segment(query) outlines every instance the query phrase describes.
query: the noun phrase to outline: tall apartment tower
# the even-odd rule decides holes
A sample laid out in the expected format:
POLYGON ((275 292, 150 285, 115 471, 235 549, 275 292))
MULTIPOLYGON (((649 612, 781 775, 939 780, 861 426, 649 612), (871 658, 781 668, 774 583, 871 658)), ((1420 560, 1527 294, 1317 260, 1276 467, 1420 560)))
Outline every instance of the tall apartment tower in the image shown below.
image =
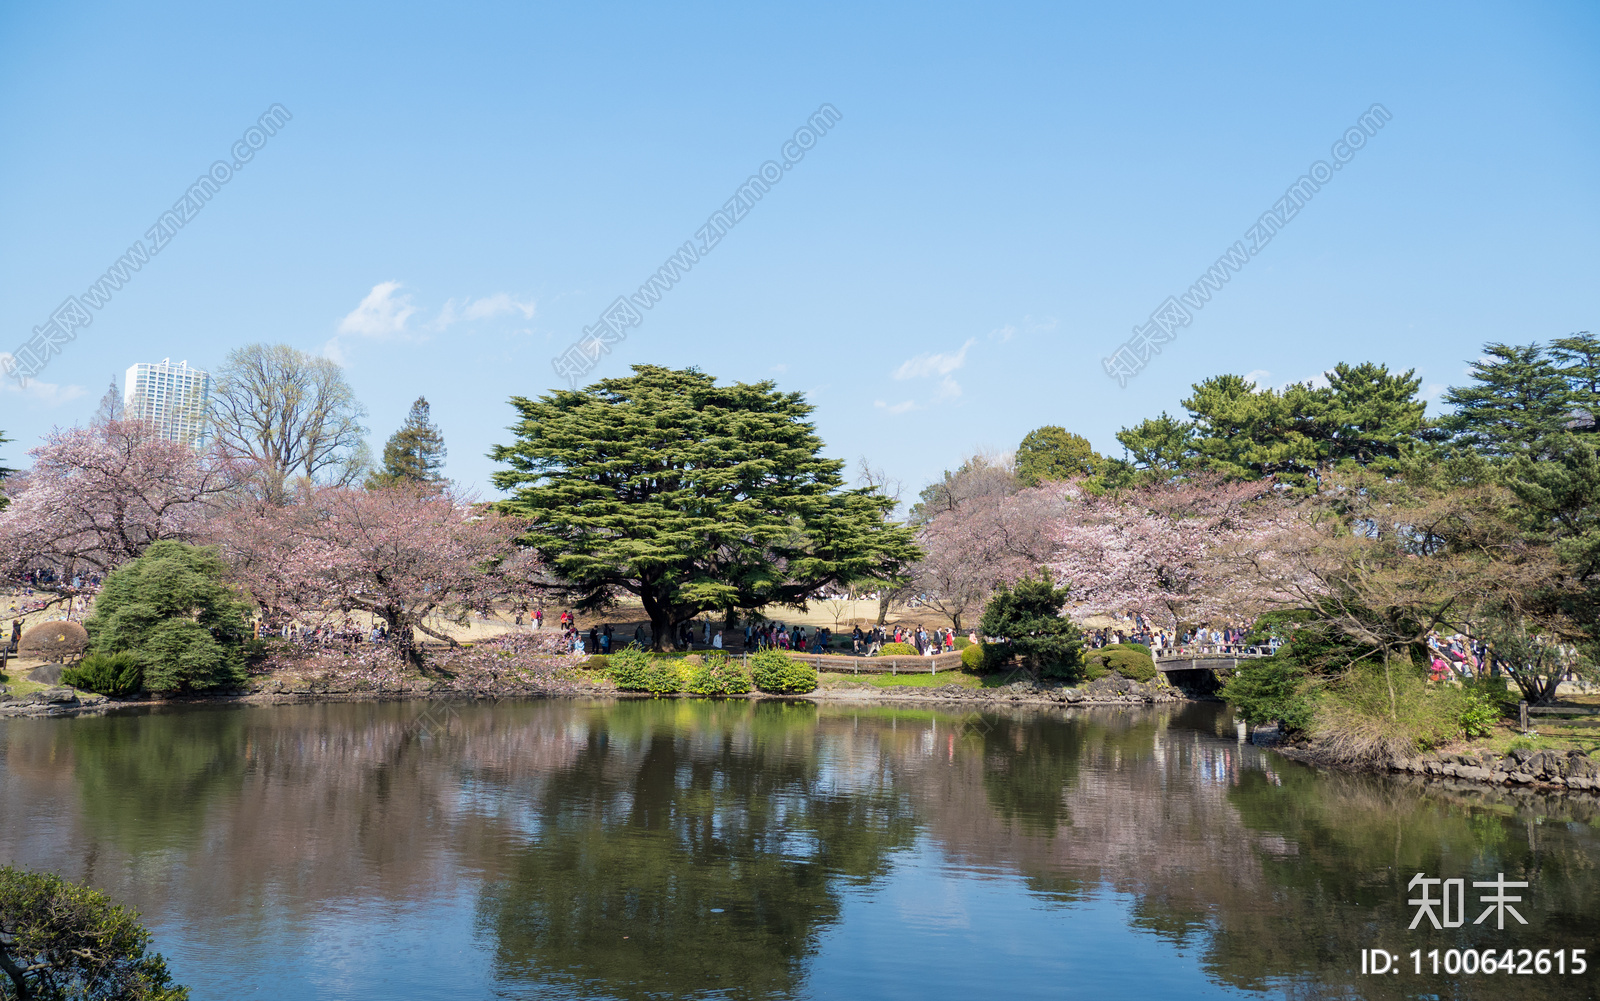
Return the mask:
POLYGON ((188 366, 186 361, 173 365, 168 358, 159 363, 138 363, 127 369, 124 392, 124 417, 141 419, 155 424, 163 438, 195 446, 201 445, 206 437, 206 419, 210 385, 209 373, 188 366))

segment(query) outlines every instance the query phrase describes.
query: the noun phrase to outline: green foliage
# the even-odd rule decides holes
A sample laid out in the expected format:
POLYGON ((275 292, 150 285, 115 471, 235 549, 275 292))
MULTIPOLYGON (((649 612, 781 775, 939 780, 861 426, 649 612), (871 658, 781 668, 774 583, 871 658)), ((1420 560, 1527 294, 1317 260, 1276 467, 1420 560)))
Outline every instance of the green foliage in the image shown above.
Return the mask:
POLYGON ((1482 691, 1466 688, 1461 693, 1460 705, 1457 715, 1457 724, 1464 735, 1468 737, 1479 737, 1488 736, 1492 731, 1493 726, 1502 716, 1501 706, 1492 696, 1482 691))
POLYGON ((685 663, 677 658, 652 658, 643 673, 644 689, 655 695, 672 694, 683 690, 686 678, 685 663))
POLYGON ((173 984, 161 954, 147 952, 151 934, 138 923, 138 915, 117 905, 99 891, 63 880, 58 875, 0 866, 0 969, 6 979, 0 980, 0 999, 29 998, 47 1001, 183 1001, 189 996, 186 988, 173 984))
POLYGON ((635 644, 630 644, 622 650, 609 656, 608 665, 609 676, 619 689, 625 690, 640 691, 648 690, 647 672, 650 665, 651 659, 648 653, 635 644))
MULTIPOLYGON (((1279 389, 1258 387, 1238 374, 1217 375, 1194 385, 1191 396, 1182 403, 1191 418, 1187 422, 1164 413, 1117 434, 1138 469, 1163 473, 1199 467, 1242 479, 1275 476, 1286 483, 1310 485, 1321 468, 1348 461, 1390 472, 1408 447, 1426 437, 1425 403, 1416 397, 1421 381, 1412 371, 1395 374, 1382 365, 1340 363, 1327 373, 1329 386, 1317 388, 1306 382, 1279 389)), ((1109 479, 1123 479, 1115 470, 1107 469, 1109 479)))
POLYGON ((959 651, 963 651, 973 643, 965 636, 959 636, 955 638, 955 648, 959 651))
POLYGON ((432 483, 442 480, 442 469, 447 453, 440 430, 430 421, 430 407, 425 398, 419 396, 412 406, 404 424, 389 438, 384 447, 382 468, 372 472, 366 483, 367 489, 410 483, 432 483))
POLYGON ((1113 644, 1112 646, 1138 651, 1153 661, 1153 654, 1151 648, 1146 644, 1129 641, 1125 641, 1118 644, 1113 644))
POLYGON ((608 655, 603 655, 595 654, 588 657, 581 666, 581 670, 601 672, 608 672, 610 661, 608 655))
POLYGON ((1313 679, 1302 665, 1287 656, 1276 656, 1243 663, 1222 687, 1220 694, 1247 723, 1258 724, 1278 721, 1286 732, 1301 733, 1310 730, 1314 719, 1316 691, 1313 679))
POLYGON ((1124 429, 1116 434, 1117 439, 1128 451, 1135 466, 1142 470, 1176 471, 1190 464, 1194 457, 1195 424, 1173 417, 1163 411, 1158 418, 1148 419, 1133 427, 1124 429))
POLYGON ((1442 429, 1452 434, 1458 442, 1490 456, 1513 456, 1531 453, 1542 439, 1563 429, 1570 415, 1569 387, 1561 372, 1538 343, 1522 346, 1491 343, 1484 346, 1484 357, 1472 363, 1470 372, 1475 383, 1464 387, 1451 387, 1442 399, 1456 410, 1439 421, 1442 429))
POLYGON ((75 688, 113 697, 120 697, 139 691, 143 684, 143 669, 138 656, 131 652, 125 651, 109 654, 89 654, 75 667, 63 669, 61 682, 75 688))
POLYGON ((1015 455, 1016 476, 1024 486, 1036 486, 1042 482, 1091 475, 1103 470, 1105 460, 1095 452, 1088 439, 1057 426, 1044 426, 1029 432, 1018 446, 1015 455))
POLYGON ((1446 684, 1429 684, 1416 666, 1404 660, 1384 663, 1363 663, 1326 687, 1317 701, 1312 730, 1331 754, 1349 761, 1387 761, 1444 744, 1461 736, 1468 719, 1480 719, 1480 704, 1461 689, 1446 684))
POLYGON ((142 555, 109 574, 86 625, 90 638, 90 653, 130 652, 139 659, 145 687, 154 692, 197 691, 240 684, 244 679, 244 647, 250 610, 224 581, 226 566, 214 551, 168 540, 151 544, 142 555))
POLYGON ((987 655, 987 647, 984 643, 966 645, 961 651, 961 662, 964 669, 974 673, 981 673, 986 669, 987 655))
POLYGON ((581 608, 603 606, 619 589, 640 597, 650 611, 656 642, 671 643, 677 625, 707 611, 803 603, 821 590, 865 582, 896 580, 920 555, 910 530, 889 520, 896 503, 878 489, 844 489, 839 461, 825 458, 802 394, 779 392, 771 382, 723 385, 698 370, 636 365, 633 376, 603 380, 582 390, 560 390, 538 399, 512 398, 521 418, 514 426, 516 444, 495 446, 490 456, 508 467, 491 476, 496 487, 514 493, 501 509, 534 522, 521 541, 534 548, 568 584, 581 608))
POLYGON ((739 663, 722 652, 713 652, 705 655, 702 663, 690 669, 685 687, 689 693, 701 696, 718 696, 743 695, 751 691, 751 681, 739 663))
POLYGON ((1114 672, 1129 680, 1141 683, 1152 681, 1157 673, 1153 659, 1146 650, 1136 649, 1134 644, 1115 644, 1098 649, 1083 651, 1083 659, 1086 671, 1085 676, 1092 680, 1102 677, 1108 672, 1114 672))
POLYGON ((814 667, 773 650, 765 650, 754 654, 750 659, 751 674, 756 687, 764 692, 783 694, 803 694, 814 690, 817 685, 817 672, 814 667))
POLYGON ((880 655, 889 656, 913 656, 918 655, 915 647, 907 643, 899 642, 890 642, 882 645, 880 649, 880 655))
POLYGON ((1014 659, 1030 670, 1047 676, 1074 679, 1080 676, 1082 661, 1080 653, 1081 635, 1075 624, 1059 614, 1069 595, 1068 587, 1056 587, 1048 571, 1041 569, 1036 576, 1024 576, 1013 586, 1000 584, 985 607, 981 622, 981 633, 996 640, 988 644, 986 659, 994 668, 1014 659))

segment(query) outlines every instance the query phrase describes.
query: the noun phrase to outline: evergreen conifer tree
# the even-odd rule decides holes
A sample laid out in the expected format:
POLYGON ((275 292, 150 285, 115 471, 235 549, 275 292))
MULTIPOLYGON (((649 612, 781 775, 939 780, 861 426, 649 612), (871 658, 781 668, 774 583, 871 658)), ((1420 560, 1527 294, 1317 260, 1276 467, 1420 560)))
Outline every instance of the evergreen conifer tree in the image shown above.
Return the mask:
POLYGON ((442 480, 441 471, 447 454, 441 432, 430 420, 430 407, 425 398, 419 396, 412 406, 404 425, 390 437, 384 447, 382 468, 372 473, 367 482, 367 488, 412 483, 433 483, 442 480))
POLYGON ((1543 439, 1564 429, 1570 417, 1570 393, 1567 379, 1538 343, 1521 346, 1491 343, 1484 347, 1486 357, 1473 362, 1471 372, 1475 384, 1448 389, 1443 400, 1458 409, 1442 419, 1439 425, 1459 442, 1490 456, 1516 456, 1534 453, 1543 439))

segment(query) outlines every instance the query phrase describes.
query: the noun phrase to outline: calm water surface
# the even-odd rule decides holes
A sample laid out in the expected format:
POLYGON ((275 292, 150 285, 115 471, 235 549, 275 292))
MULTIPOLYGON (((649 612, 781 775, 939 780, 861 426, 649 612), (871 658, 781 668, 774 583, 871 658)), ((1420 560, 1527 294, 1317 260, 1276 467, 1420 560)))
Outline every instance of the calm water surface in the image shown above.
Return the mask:
POLYGON ((0 722, 0 858, 90 881, 140 909, 179 978, 201 999, 266 998, 1187 998, 1211 996, 1593 998, 1597 977, 1412 975, 1410 949, 1589 948, 1600 948, 1600 821, 1583 805, 1521 813, 1477 798, 1370 776, 1325 775, 1235 742, 1230 721, 1213 706, 1121 712, 973 714, 762 703, 553 701, 471 706, 444 715, 422 703, 210 708, 87 719, 0 722), (1409 932, 1408 881, 1417 873, 1468 880, 1466 926, 1409 932), (1475 925, 1479 879, 1527 880, 1519 910, 1528 926, 1475 925), (1405 975, 1361 976, 1361 949, 1377 947, 1404 955, 1405 975))

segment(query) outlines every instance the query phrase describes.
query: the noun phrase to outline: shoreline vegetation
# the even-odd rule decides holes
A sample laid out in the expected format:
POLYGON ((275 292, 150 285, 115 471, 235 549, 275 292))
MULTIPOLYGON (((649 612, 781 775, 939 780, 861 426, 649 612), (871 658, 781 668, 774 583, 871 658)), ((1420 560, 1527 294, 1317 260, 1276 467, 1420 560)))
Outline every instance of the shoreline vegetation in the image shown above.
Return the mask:
MULTIPOLYGON (((1158 677, 1143 683, 1114 672, 1077 682, 1037 677, 1021 670, 983 675, 960 669, 874 674, 816 672, 815 688, 802 692, 763 691, 753 686, 727 694, 704 695, 685 690, 658 692, 623 689, 612 678, 608 658, 543 651, 559 639, 555 632, 511 634, 461 648, 440 659, 432 676, 409 674, 371 655, 280 650, 268 657, 243 686, 218 692, 113 699, 61 686, 33 685, 19 693, 15 678, 0 683, 0 719, 99 715, 118 710, 225 704, 262 705, 362 701, 467 702, 556 698, 709 698, 804 701, 822 704, 876 704, 963 709, 969 711, 1123 709, 1189 701, 1218 703, 1216 696, 1188 693, 1158 677)), ((1389 758, 1354 759, 1327 751, 1312 740, 1281 741, 1279 727, 1250 727, 1249 739, 1294 760, 1320 769, 1349 772, 1377 772, 1460 788, 1505 788, 1509 793, 1600 797, 1600 763, 1585 749, 1511 731, 1473 742, 1456 742, 1440 749, 1389 758)), ((692 653, 670 657, 686 672, 706 659, 692 653)), ((805 666, 800 657, 777 654, 795 665, 805 666)))

